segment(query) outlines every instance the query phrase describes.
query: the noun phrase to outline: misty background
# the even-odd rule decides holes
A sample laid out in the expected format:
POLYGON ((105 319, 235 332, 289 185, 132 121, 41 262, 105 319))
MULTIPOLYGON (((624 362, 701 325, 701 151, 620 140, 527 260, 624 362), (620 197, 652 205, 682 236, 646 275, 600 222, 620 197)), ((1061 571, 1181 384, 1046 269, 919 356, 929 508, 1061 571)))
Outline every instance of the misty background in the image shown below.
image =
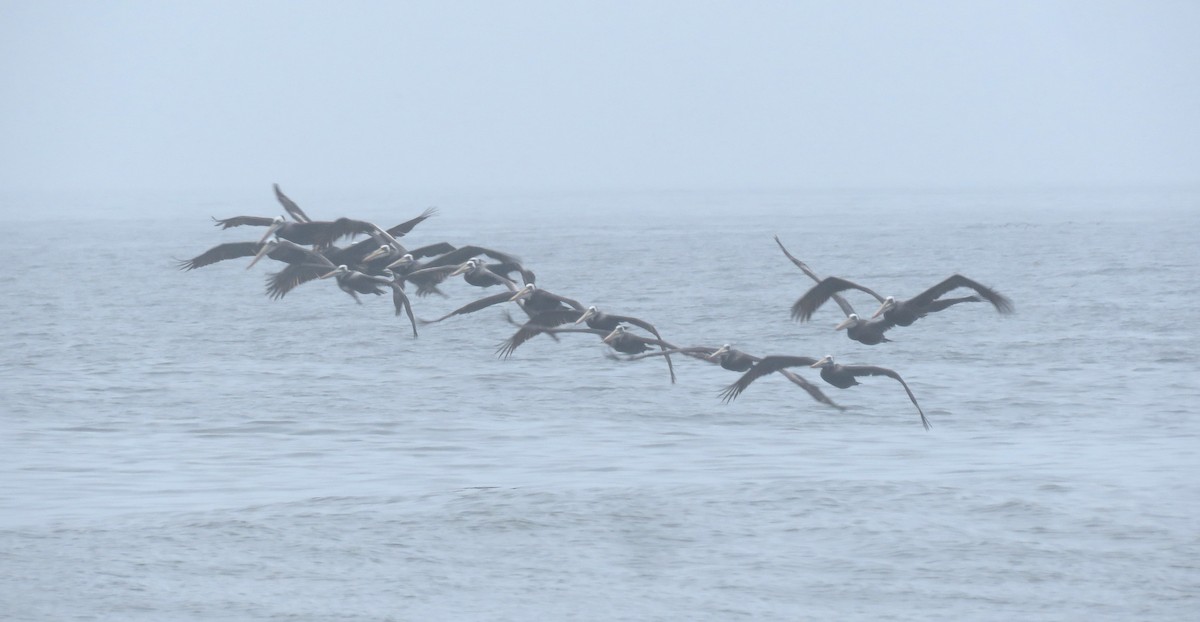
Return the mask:
POLYGON ((1200 179, 1200 5, 1190 2, 924 2, 918 3, 716 2, 191 2, 20 2, 0 1, 0 196, 6 217, 20 213, 31 196, 86 201, 107 193, 158 193, 176 197, 246 196, 272 207, 269 184, 277 181, 300 201, 318 191, 411 193, 433 200, 443 192, 492 191, 807 188, 970 188, 1072 186, 1194 186, 1200 179))

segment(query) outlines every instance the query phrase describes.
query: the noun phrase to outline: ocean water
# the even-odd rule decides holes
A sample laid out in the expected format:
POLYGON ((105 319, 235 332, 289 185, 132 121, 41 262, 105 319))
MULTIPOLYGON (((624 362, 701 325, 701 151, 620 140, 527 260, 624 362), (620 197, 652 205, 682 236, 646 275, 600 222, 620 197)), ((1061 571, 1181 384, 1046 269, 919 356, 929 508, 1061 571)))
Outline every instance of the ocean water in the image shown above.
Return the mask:
MULTIPOLYGON (((737 375, 700 361, 678 358, 673 386, 661 361, 613 362, 590 334, 534 339, 503 361, 493 351, 512 331, 499 307, 421 328, 417 339, 384 296, 357 305, 329 283, 308 283, 277 302, 263 295, 264 270, 236 260, 183 274, 172 264, 221 242, 255 239, 262 231, 215 231, 208 217, 279 212, 268 191, 254 204, 222 195, 180 200, 166 207, 135 199, 57 204, 7 198, 6 209, 20 214, 1 249, 0 454, 0 618, 7 620, 733 620, 1190 620, 1200 611, 1200 313, 1196 304, 1200 192, 1159 190, 1014 192, 771 192, 503 195, 450 198, 404 241, 484 245, 522 256, 547 290, 653 322, 667 340, 682 346, 731 344, 752 354, 835 355, 840 362, 889 366, 905 377, 935 427, 926 433, 900 385, 885 377, 842 391, 801 370, 847 410, 822 407, 782 377, 765 377, 728 405, 716 396, 737 375), (869 348, 832 331, 839 310, 828 304, 806 325, 789 320, 789 306, 812 284, 777 250, 774 234, 814 269, 906 298, 958 271, 1011 297, 1017 314, 1002 317, 986 305, 961 305, 890 333, 895 342, 869 348)), ((400 197, 309 196, 290 192, 316 218, 348 215, 392 225, 427 207, 400 197)), ((434 318, 484 293, 457 280, 444 286, 449 298, 414 299, 418 316, 434 318)), ((869 298, 850 293, 859 311, 874 311, 869 298)))

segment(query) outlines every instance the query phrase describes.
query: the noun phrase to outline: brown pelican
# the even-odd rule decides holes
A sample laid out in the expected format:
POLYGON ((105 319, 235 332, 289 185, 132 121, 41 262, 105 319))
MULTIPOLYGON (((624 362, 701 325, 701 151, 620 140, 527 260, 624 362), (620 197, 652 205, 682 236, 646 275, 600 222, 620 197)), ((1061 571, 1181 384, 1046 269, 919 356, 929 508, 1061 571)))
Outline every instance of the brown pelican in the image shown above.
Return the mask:
MULTIPOLYGON (((619 324, 627 324, 639 327, 661 340, 661 336, 652 324, 641 319, 630 316, 611 314, 600 311, 594 306, 590 306, 582 312, 572 308, 564 308, 547 311, 533 316, 511 337, 503 343, 497 351, 498 356, 505 358, 509 357, 515 349, 547 328, 573 322, 576 325, 584 323, 590 328, 610 332, 616 329, 619 324)), ((668 366, 673 368, 669 355, 667 355, 668 366)))
MULTIPOLYGON (((502 285, 516 291, 516 283, 506 276, 510 272, 519 271, 525 284, 534 282, 534 274, 523 267, 517 258, 509 254, 482 247, 470 245, 457 248, 423 263, 418 263, 409 255, 400 256, 386 266, 418 286, 418 295, 435 294, 436 286, 446 278, 463 274, 465 281, 474 286, 483 287, 502 285), (501 262, 497 264, 487 264, 477 255, 484 255, 501 262)), ((377 252, 367 257, 366 262, 374 259, 377 252)))
POLYGON ((436 323, 453 316, 471 313, 502 302, 516 301, 530 317, 549 311, 571 307, 582 313, 585 309, 578 301, 558 295, 537 287, 532 282, 517 290, 496 294, 479 299, 434 320, 422 320, 423 323, 436 323))
POLYGON ((392 288, 395 315, 399 316, 403 309, 411 322, 414 337, 418 336, 416 319, 412 310, 411 303, 404 292, 399 279, 391 271, 385 270, 382 275, 369 275, 350 269, 344 265, 338 265, 334 270, 319 277, 321 279, 336 278, 339 288, 348 293, 361 304, 356 293, 367 293, 382 294, 377 288, 382 285, 392 288))
MULTIPOLYGON (((383 231, 377 231, 375 235, 344 248, 334 247, 318 251, 336 265, 346 264, 368 274, 379 274, 384 267, 372 262, 364 262, 364 258, 382 246, 399 247, 395 237, 402 236, 418 224, 436 213, 436 209, 430 208, 417 217, 383 231)), ((291 290, 303 283, 317 278, 327 271, 320 268, 301 263, 289 262, 291 265, 268 277, 267 291, 269 296, 276 299, 281 298, 291 290)), ((453 251, 455 247, 443 242, 405 251, 415 257, 424 257, 453 251)))
MULTIPOLYGON (((592 328, 574 328, 544 327, 543 331, 553 335, 561 333, 583 333, 592 334, 602 337, 602 341, 615 351, 625 354, 640 354, 657 346, 669 350, 678 350, 676 346, 664 341, 638 335, 628 331, 623 325, 618 325, 614 330, 608 331, 592 328)), ((676 379, 672 366, 668 366, 671 382, 675 383, 676 379)), ((660 351, 654 354, 662 355, 660 351)))
POLYGON ((835 363, 832 355, 828 355, 819 360, 810 357, 788 356, 768 356, 763 358, 741 377, 723 391, 721 395, 726 402, 733 400, 758 378, 789 367, 806 366, 813 368, 821 368, 821 378, 833 386, 843 389, 859 384, 856 377, 863 376, 888 376, 900 382, 919 413, 924 428, 928 430, 931 426, 909 387, 899 374, 890 369, 874 366, 846 366, 835 363))
MULTIPOLYGON (((724 344, 720 348, 704 347, 694 347, 670 349, 659 352, 651 352, 628 357, 623 360, 637 360, 654 356, 661 356, 678 353, 719 365, 725 369, 737 372, 746 372, 762 359, 733 348, 728 344, 724 344)), ((817 387, 791 371, 786 369, 779 369, 778 373, 803 389, 815 400, 841 410, 845 408, 834 402, 817 387)))
MULTIPOLYGON (((892 323, 879 319, 862 320, 849 303, 840 295, 834 293, 830 295, 846 316, 845 320, 835 326, 835 330, 847 329, 847 336, 851 339, 867 345, 876 345, 880 343, 892 341, 884 336, 885 332, 894 326, 892 323)), ((819 284, 822 280, 804 263, 793 256, 783 245, 776 235, 775 240, 787 258, 803 272, 819 284)), ((795 305, 791 313, 793 319, 799 319, 795 305)))
POLYGON ((797 300, 792 309, 793 317, 801 321, 810 320, 812 313, 835 293, 849 289, 856 289, 867 293, 879 300, 882 306, 872 317, 883 315, 883 319, 893 325, 907 326, 929 313, 943 310, 953 305, 965 302, 977 302, 982 299, 992 303, 998 312, 1005 314, 1013 312, 1012 303, 1004 296, 962 275, 956 273, 911 299, 900 302, 891 297, 884 298, 868 288, 838 277, 826 277, 797 300), (943 295, 955 289, 964 287, 974 290, 978 295, 957 298, 939 299, 943 295))
MULTIPOLYGON (((311 218, 292 200, 283 194, 278 184, 274 183, 273 188, 276 197, 286 211, 296 222, 301 223, 311 222, 311 218)), ((268 226, 274 221, 270 218, 250 216, 239 216, 220 220, 214 218, 215 225, 224 229, 243 225, 268 226)))

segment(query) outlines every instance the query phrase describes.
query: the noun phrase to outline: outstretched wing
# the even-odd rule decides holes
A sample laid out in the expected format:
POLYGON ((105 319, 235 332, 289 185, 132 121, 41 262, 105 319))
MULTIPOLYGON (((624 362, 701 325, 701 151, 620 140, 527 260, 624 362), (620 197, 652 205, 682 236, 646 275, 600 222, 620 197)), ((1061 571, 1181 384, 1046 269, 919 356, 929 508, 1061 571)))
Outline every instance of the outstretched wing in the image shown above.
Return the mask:
POLYGON ((221 227, 223 229, 246 225, 251 226, 269 226, 274 223, 274 219, 267 217, 245 216, 236 216, 225 219, 219 219, 213 218, 215 226, 221 227))
POLYGON ((404 222, 387 230, 387 233, 395 237, 402 237, 408 233, 420 223, 436 214, 438 210, 437 206, 428 208, 417 217, 404 222))
MULTIPOLYGON (((609 317, 613 318, 621 322, 639 327, 654 335, 657 339, 661 341, 661 336, 653 325, 648 322, 629 316, 617 315, 609 314, 609 317)), ((668 348, 664 345, 660 345, 660 349, 667 362, 672 380, 674 380, 674 375, 673 364, 669 355, 668 348)))
POLYGON ((417 322, 412 309, 411 303, 401 287, 398 283, 394 282, 390 284, 393 291, 393 301, 395 308, 395 315, 400 315, 402 309, 407 315, 412 326, 414 339, 418 336, 417 331, 417 322))
POLYGON ((815 400, 833 407, 839 410, 844 410, 844 408, 834 402, 817 387, 800 376, 789 370, 782 369, 777 372, 802 388, 815 400))
POLYGON ((955 274, 911 299, 922 306, 927 306, 941 296, 957 288, 964 287, 974 290, 978 295, 992 304, 1002 314, 1012 313, 1014 308, 1010 300, 996 291, 966 277, 959 274, 955 274))
POLYGON ((188 271, 222 261, 244 257, 253 257, 263 245, 256 242, 235 242, 222 244, 213 247, 201 254, 189 260, 176 260, 180 270, 188 271))
POLYGON ((876 298, 882 305, 884 298, 868 288, 838 277, 827 277, 819 282, 794 303, 791 312, 793 320, 805 321, 809 320, 815 311, 835 294, 848 289, 856 289, 864 292, 876 298))
POLYGON ((842 368, 855 376, 886 376, 897 380, 903 387, 918 411, 923 425, 926 430, 930 429, 931 425, 923 412, 910 388, 898 373, 893 370, 886 368, 874 366, 842 366, 842 368))
POLYGON ((497 357, 508 358, 519 346, 541 333, 546 332, 551 328, 577 320, 583 314, 573 309, 558 309, 537 314, 520 327, 509 339, 505 340, 497 350, 497 357))
MULTIPOLYGON (((821 279, 803 262, 794 257, 783 245, 777 234, 774 238, 784 254, 788 259, 815 282, 820 283, 821 279)), ((856 313, 853 308, 845 298, 835 293, 832 298, 841 309, 846 316, 856 313)))
POLYGON ((274 182, 273 187, 277 199, 292 218, 297 222, 305 223, 311 222, 311 218, 290 198, 283 194, 278 184, 274 182))
POLYGON ((728 402, 734 399, 756 380, 761 377, 789 367, 802 366, 810 366, 818 360, 810 357, 786 356, 777 356, 765 356, 755 365, 737 380, 720 393, 723 401, 728 402))
POLYGON ((419 320, 424 324, 430 324, 435 323, 456 315, 460 315, 474 312, 490 306, 511 300, 513 293, 508 291, 485 297, 472 302, 457 309, 441 317, 434 320, 419 320))

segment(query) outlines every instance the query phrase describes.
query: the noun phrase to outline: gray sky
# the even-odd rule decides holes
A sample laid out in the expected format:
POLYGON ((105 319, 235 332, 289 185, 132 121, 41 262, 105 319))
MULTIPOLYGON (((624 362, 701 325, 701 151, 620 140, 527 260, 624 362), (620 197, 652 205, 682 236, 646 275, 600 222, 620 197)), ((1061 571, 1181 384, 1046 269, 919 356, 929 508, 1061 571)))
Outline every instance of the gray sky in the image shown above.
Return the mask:
POLYGON ((943 187, 1104 184, 1195 184, 1200 182, 1200 2, 436 2, 33 2, 0 0, 0 186, 7 191, 75 190, 252 189, 260 193, 273 182, 340 188, 558 189, 760 187, 943 187))

